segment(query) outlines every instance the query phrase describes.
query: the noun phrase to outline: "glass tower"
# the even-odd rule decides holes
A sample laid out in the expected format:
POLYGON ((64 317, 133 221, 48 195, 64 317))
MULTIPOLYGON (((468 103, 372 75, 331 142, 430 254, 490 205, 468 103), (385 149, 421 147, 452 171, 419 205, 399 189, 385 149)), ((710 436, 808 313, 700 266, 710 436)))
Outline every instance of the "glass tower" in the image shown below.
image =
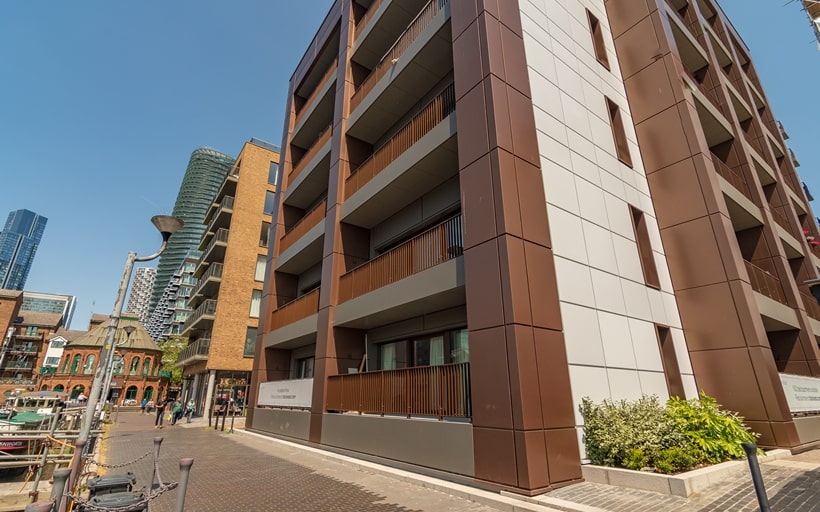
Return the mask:
POLYGON ((190 250, 197 249, 206 227, 203 223, 206 214, 220 186, 234 162, 234 158, 209 148, 201 148, 193 151, 180 187, 172 214, 184 220, 184 226, 170 238, 167 247, 160 257, 150 299, 149 311, 153 312, 166 287, 190 250))
POLYGON ((36 252, 42 237, 48 219, 28 210, 22 209, 10 213, 3 229, 0 233, 0 288, 12 290, 23 290, 27 278, 36 252))

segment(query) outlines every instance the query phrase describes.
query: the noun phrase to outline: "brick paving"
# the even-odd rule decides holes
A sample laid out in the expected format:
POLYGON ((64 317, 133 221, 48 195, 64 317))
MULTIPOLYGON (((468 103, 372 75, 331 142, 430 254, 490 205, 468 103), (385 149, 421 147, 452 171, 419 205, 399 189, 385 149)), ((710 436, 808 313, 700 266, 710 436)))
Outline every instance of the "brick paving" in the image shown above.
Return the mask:
MULTIPOLYGON (((163 481, 179 480, 179 458, 194 457, 185 509, 189 511, 387 511, 429 511, 554 510, 547 507, 478 490, 470 501, 458 489, 451 494, 431 488, 419 477, 420 484, 392 477, 386 472, 368 470, 367 466, 344 462, 335 455, 245 434, 226 434, 203 426, 201 418, 191 425, 153 429, 153 416, 122 413, 117 424, 110 426, 100 457, 105 463, 114 464, 133 460, 152 450, 154 436, 164 437, 159 466, 163 481)), ((748 469, 744 467, 722 482, 689 499, 592 483, 583 483, 559 489, 545 495, 549 499, 558 498, 563 510, 597 510, 614 512, 757 511, 758 505, 748 469)), ((820 449, 784 459, 761 464, 772 512, 820 512, 820 449)), ((128 467, 111 473, 135 472, 138 487, 149 484, 152 460, 148 457, 128 467)), ((151 512, 171 511, 175 508, 176 494, 172 491, 151 502, 151 512)), ((441 482, 440 489, 456 485, 441 482)))

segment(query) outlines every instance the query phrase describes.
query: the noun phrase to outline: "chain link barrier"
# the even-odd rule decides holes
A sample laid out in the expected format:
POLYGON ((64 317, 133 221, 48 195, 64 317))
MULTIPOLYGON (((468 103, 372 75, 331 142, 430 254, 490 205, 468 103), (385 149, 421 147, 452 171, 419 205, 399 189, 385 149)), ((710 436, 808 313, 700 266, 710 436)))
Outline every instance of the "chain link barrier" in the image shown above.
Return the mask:
POLYGON ((94 460, 89 454, 85 458, 85 464, 93 464, 99 467, 110 469, 116 469, 124 467, 137 462, 143 459, 152 454, 152 452, 148 451, 143 455, 131 461, 123 463, 117 464, 107 464, 94 460))
MULTIPOLYGON (((178 485, 177 481, 167 484, 161 484, 155 489, 145 494, 143 499, 138 502, 118 507, 104 506, 99 506, 81 496, 68 493, 63 495, 72 500, 74 505, 81 507, 86 512, 132 512, 145 510, 149 502, 157 498, 166 492, 175 489, 178 485)), ((145 493, 145 487, 136 492, 145 493)))

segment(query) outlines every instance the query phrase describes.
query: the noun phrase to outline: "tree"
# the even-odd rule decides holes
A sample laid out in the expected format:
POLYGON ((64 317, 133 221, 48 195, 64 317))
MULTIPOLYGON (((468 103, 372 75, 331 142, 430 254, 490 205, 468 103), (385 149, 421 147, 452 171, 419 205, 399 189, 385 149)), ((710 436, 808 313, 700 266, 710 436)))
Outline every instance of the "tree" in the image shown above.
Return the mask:
POLYGON ((175 366, 180 352, 188 345, 188 339, 184 337, 172 337, 159 343, 159 346, 162 351, 161 365, 160 370, 170 375, 169 380, 171 384, 178 384, 182 382, 183 372, 183 368, 179 368, 175 366))

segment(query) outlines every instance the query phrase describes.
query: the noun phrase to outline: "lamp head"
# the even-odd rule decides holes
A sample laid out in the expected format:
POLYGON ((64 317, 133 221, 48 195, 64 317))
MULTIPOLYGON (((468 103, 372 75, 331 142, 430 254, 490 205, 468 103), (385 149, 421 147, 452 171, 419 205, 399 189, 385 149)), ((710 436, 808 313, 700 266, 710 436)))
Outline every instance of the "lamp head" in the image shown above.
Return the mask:
POLYGON ((128 338, 135 332, 137 328, 132 325, 128 325, 123 327, 124 332, 125 331, 128 338))
POLYGON ((163 241, 166 241, 185 224, 180 218, 173 216, 161 215, 157 215, 152 217, 151 221, 161 234, 163 238, 163 241))

